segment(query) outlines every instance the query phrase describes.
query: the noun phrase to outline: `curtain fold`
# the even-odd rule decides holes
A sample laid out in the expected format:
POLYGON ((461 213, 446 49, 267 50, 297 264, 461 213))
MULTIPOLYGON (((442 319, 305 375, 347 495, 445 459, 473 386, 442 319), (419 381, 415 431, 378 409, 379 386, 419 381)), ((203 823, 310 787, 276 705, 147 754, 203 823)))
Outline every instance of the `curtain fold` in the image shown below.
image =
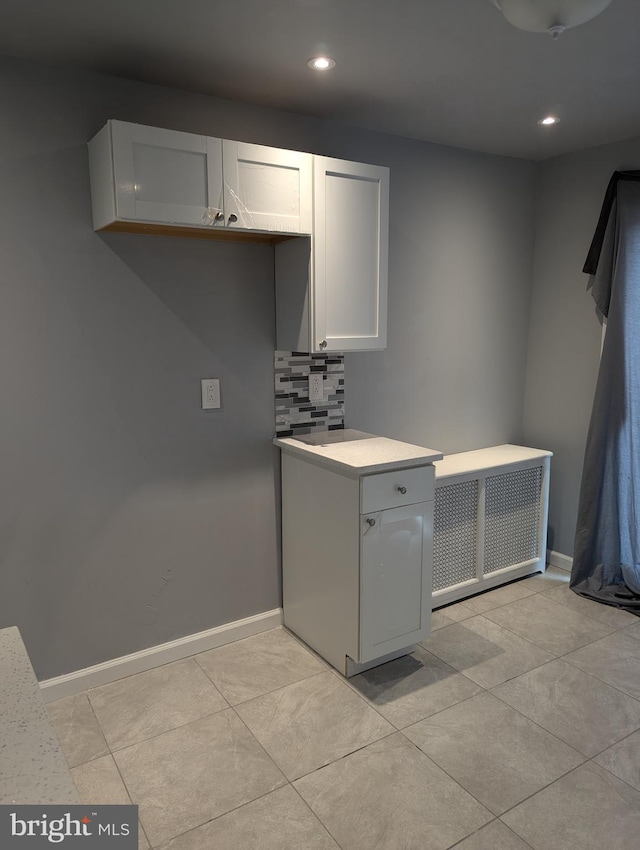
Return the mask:
POLYGON ((592 274, 591 293, 598 308, 608 318, 586 447, 578 511, 571 582, 572 589, 581 595, 640 614, 640 172, 617 172, 610 183, 585 268, 592 274))

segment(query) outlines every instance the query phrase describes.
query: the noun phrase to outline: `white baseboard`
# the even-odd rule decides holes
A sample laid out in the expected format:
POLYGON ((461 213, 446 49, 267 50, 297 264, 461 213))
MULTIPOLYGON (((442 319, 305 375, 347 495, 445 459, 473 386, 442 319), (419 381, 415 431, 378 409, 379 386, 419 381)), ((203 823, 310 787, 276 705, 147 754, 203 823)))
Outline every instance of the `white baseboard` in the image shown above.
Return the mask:
POLYGON ((547 550, 547 563, 551 565, 570 572, 572 568, 573 558, 562 553, 552 550, 547 550))
POLYGON ((41 695, 46 703, 141 672, 211 649, 251 636, 283 624, 283 608, 279 608, 181 638, 86 668, 40 682, 41 695))

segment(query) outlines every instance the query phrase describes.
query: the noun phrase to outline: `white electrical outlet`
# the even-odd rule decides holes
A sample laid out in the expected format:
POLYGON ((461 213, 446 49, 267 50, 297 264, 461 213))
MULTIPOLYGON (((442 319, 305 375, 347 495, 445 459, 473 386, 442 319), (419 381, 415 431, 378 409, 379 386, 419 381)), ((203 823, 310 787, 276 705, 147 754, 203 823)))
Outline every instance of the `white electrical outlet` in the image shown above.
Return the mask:
POLYGON ((312 402, 322 401, 324 396, 323 383, 323 375, 319 373, 311 373, 309 376, 308 388, 309 400, 312 402))
POLYGON ((221 407, 220 398, 220 383, 219 379, 201 379, 202 410, 211 409, 218 409, 221 407))

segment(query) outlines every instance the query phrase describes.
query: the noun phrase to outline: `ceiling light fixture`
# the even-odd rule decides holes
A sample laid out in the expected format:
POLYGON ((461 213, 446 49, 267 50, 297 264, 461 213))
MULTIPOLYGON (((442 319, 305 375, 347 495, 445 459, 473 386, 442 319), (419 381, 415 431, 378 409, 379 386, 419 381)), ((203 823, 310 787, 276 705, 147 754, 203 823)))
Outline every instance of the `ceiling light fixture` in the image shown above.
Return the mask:
POLYGON ((336 61, 330 57, 324 56, 321 56, 312 58, 307 62, 308 66, 314 70, 328 70, 333 69, 336 65, 336 61))
POLYGON ((490 0, 503 14, 509 23, 518 28, 532 32, 546 32, 555 40, 566 29, 577 26, 590 20, 598 15, 610 4, 612 0, 490 0))
POLYGON ((558 123, 559 119, 554 116, 547 116, 537 121, 537 123, 544 126, 550 126, 558 123))

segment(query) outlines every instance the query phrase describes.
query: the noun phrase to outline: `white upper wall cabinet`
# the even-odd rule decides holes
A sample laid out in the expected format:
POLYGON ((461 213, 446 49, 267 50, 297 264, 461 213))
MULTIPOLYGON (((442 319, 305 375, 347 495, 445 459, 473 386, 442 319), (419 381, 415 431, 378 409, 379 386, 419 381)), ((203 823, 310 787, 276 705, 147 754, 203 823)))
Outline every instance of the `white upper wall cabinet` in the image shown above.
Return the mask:
POLYGON ((111 120, 89 144, 92 196, 95 229, 103 229, 118 220, 204 226, 213 207, 222 211, 223 193, 222 166, 222 141, 203 136, 111 120))
POLYGON ((382 349, 386 347, 389 175, 389 168, 314 156, 314 193, 313 234, 311 240, 299 240, 276 245, 277 347, 283 350, 310 352, 335 352, 382 349))
POLYGON ((314 156, 314 307, 316 343, 319 349, 338 351, 386 348, 386 328, 389 172, 387 168, 314 156))
POLYGON ((224 140, 223 145, 224 183, 224 210, 227 222, 239 227, 287 233, 310 234, 312 223, 312 158, 311 154, 234 141, 224 140))
POLYGON ((308 154, 236 142, 111 120, 89 143, 94 229, 99 230, 147 230, 161 233, 160 227, 185 228, 199 228, 203 231, 256 231, 288 234, 311 233, 312 156, 308 154), (144 227, 145 222, 160 226, 155 229, 144 227))
POLYGON ((389 168, 322 157, 306 153, 110 120, 89 143, 89 153, 94 229, 276 243, 277 347, 282 350, 312 352, 341 352, 386 348, 389 168))

